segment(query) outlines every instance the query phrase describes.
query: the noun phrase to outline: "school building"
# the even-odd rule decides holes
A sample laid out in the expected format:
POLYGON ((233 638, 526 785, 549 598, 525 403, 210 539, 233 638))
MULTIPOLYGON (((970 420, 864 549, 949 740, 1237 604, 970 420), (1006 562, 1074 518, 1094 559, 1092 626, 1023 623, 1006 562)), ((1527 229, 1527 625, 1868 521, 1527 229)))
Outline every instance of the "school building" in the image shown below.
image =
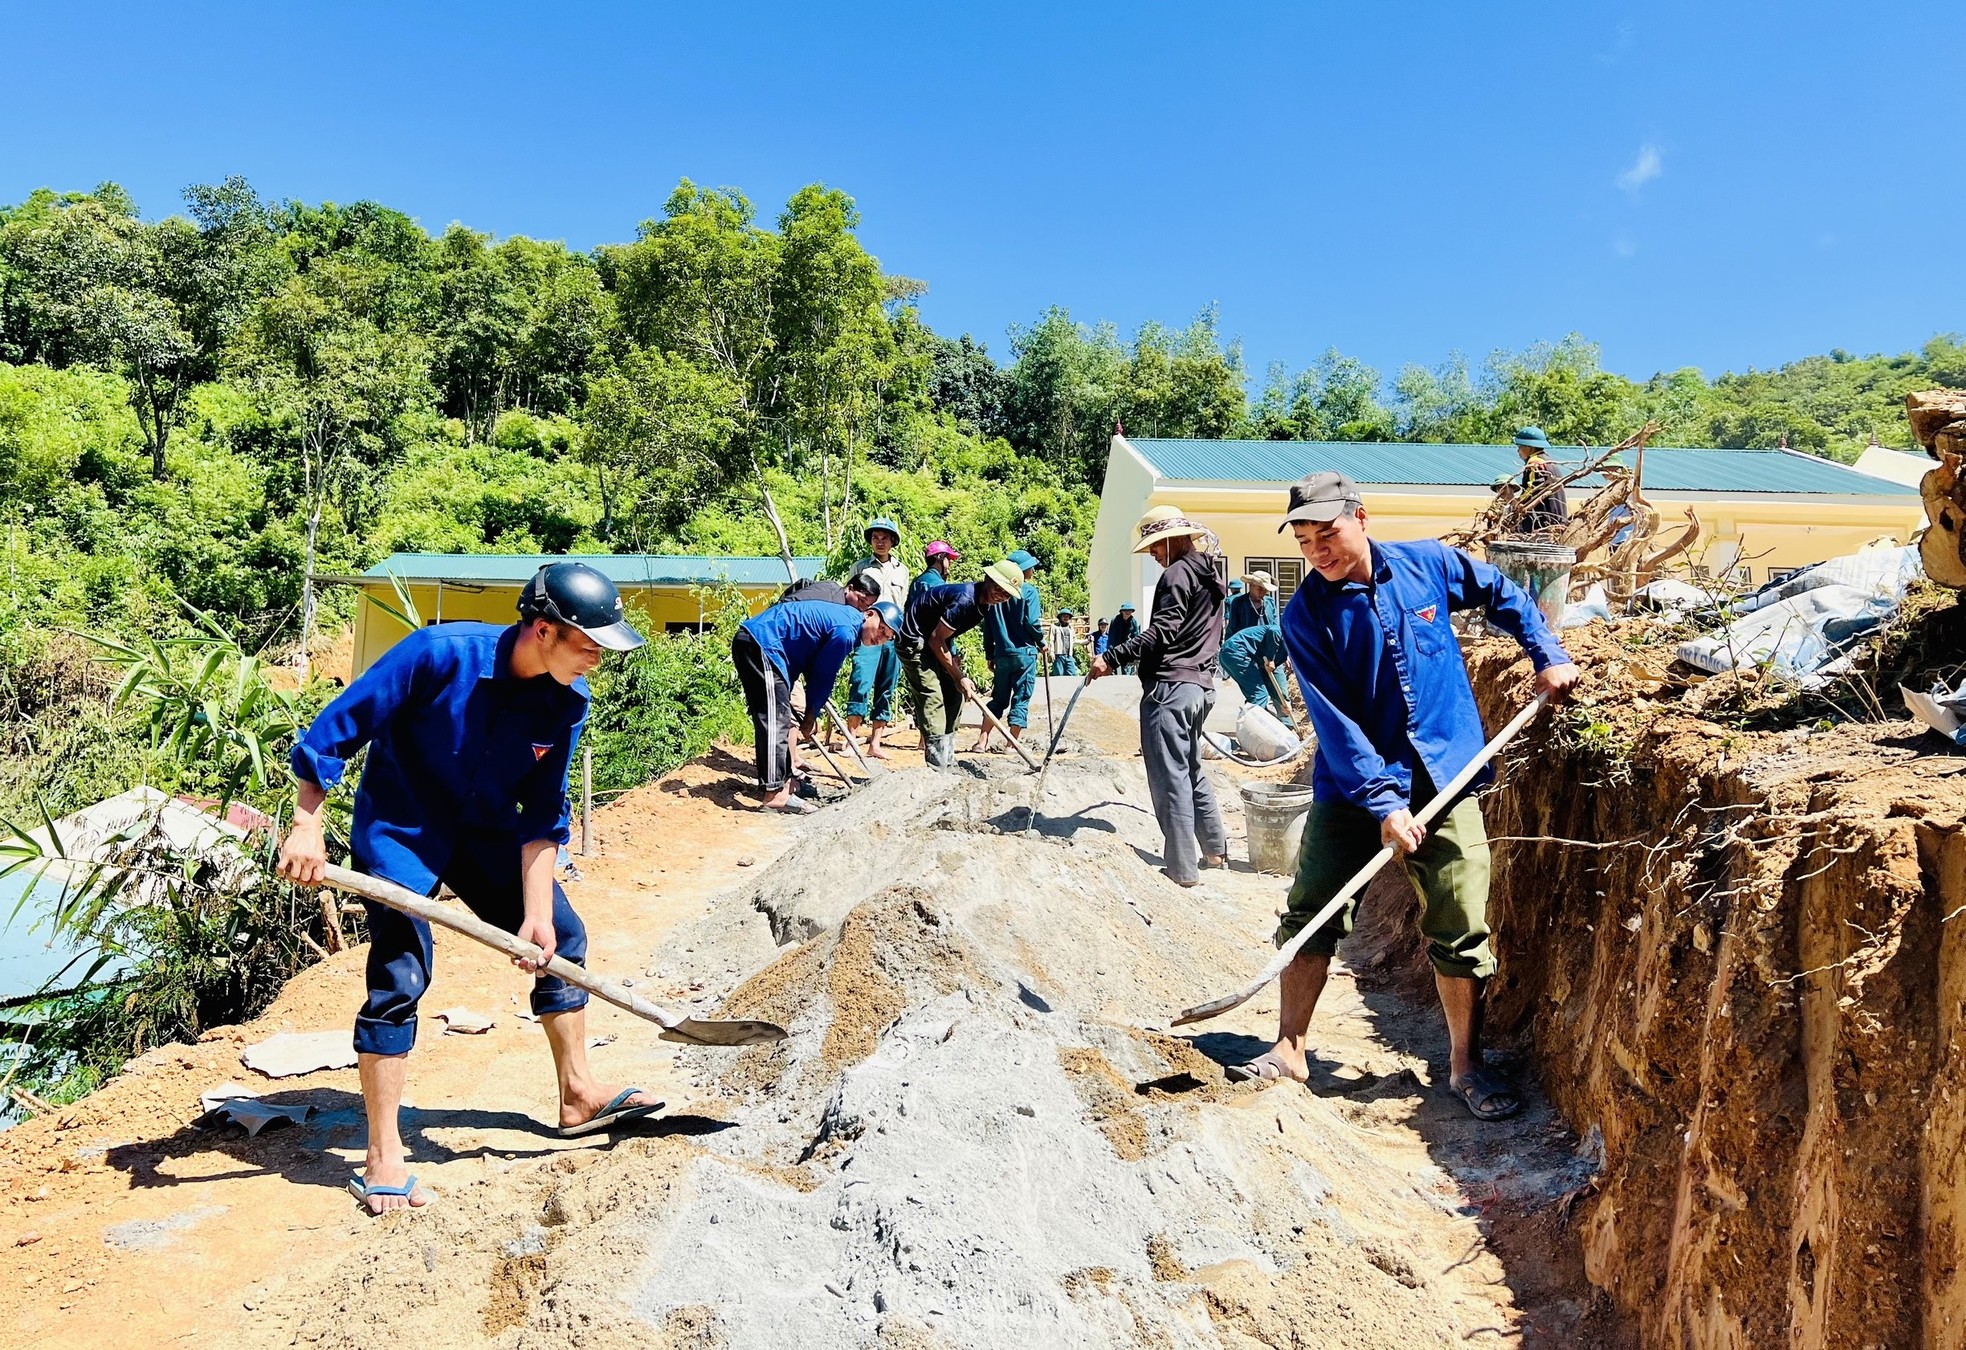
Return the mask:
MULTIPOLYGON (((358 676, 409 630, 397 615, 403 612, 397 582, 411 599, 416 619, 426 626, 448 621, 473 620, 505 625, 516 621, 518 597, 525 583, 545 564, 566 561, 586 563, 616 583, 637 625, 652 634, 698 631, 711 617, 705 613, 706 596, 717 587, 735 586, 754 614, 775 599, 789 582, 784 561, 777 557, 706 557, 629 554, 585 555, 502 554, 498 555, 396 553, 359 575, 318 578, 325 583, 353 585, 361 591, 355 614, 352 673, 358 676)), ((793 559, 802 580, 817 577, 826 561, 818 556, 793 559)))
MULTIPOLYGON (((1127 438, 1116 434, 1111 449, 1089 564, 1089 589, 1094 616, 1109 617, 1128 599, 1146 616, 1159 570, 1149 555, 1133 553, 1133 526, 1148 507, 1171 504, 1217 533, 1233 575, 1264 569, 1276 577, 1285 601, 1303 578, 1304 564, 1288 532, 1278 533, 1288 485, 1308 473, 1338 470, 1359 483, 1374 538, 1391 541, 1445 536, 1468 522, 1488 502, 1496 479, 1521 473, 1521 460, 1512 445, 1351 443, 1127 438)), ((1669 538, 1685 506, 1693 506, 1704 528, 1687 566, 1690 573, 1754 586, 1810 563, 1849 553, 1883 536, 1905 544, 1924 521, 1918 489, 1797 451, 1657 448, 1644 452, 1643 495, 1661 514, 1661 533, 1669 538)), ((1600 483, 1593 477, 1569 488, 1572 510, 1600 483)))

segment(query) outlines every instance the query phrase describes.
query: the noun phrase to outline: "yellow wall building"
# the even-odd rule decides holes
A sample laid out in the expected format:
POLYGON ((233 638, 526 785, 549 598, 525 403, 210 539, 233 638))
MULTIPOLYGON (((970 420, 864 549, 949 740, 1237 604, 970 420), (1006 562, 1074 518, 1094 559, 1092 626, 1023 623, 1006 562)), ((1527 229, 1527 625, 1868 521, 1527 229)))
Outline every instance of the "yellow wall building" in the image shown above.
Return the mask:
MULTIPOLYGON (((688 557, 630 554, 598 555, 457 555, 397 553, 358 576, 327 577, 320 580, 359 587, 362 595, 356 609, 352 674, 359 675, 409 631, 388 610, 401 609, 392 577, 402 582, 424 624, 468 620, 505 625, 516 621, 520 590, 539 568, 552 562, 577 561, 594 567, 615 582, 639 625, 652 634, 696 631, 705 621, 701 588, 734 584, 756 613, 777 598, 788 582, 784 562, 776 557, 688 557)), ((817 578, 825 562, 821 557, 795 558, 801 578, 817 578)))
MULTIPOLYGON (((1140 439, 1113 437, 1088 570, 1093 615, 1108 618, 1130 599, 1145 617, 1159 570, 1149 556, 1132 554, 1134 524, 1149 506, 1173 504, 1218 534, 1232 572, 1271 571, 1287 599, 1303 576, 1303 564, 1289 533, 1278 534, 1289 483, 1319 470, 1344 472, 1360 485, 1373 536, 1386 541, 1440 537, 1467 523, 1488 500, 1496 479, 1520 473, 1520 458, 1510 445, 1463 445, 1140 439)), ((1645 451, 1643 490, 1669 530, 1690 504, 1705 528, 1687 567, 1751 587, 1800 567, 1851 552, 1885 535, 1905 544, 1924 521, 1920 496, 1911 488, 1797 451, 1655 448, 1645 451)), ((1592 488, 1588 480, 1569 489, 1573 509, 1592 488)))

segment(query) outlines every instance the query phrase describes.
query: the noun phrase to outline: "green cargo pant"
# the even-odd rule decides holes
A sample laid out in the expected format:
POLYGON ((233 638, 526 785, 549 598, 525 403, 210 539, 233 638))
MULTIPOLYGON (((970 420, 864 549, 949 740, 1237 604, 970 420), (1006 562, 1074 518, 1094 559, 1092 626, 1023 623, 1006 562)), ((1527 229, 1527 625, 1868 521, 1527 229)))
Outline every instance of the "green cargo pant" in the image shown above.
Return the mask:
POLYGON ((918 730, 926 742, 929 738, 952 735, 956 732, 963 702, 962 688, 934 659, 925 648, 907 649, 897 644, 901 662, 903 681, 918 730))
MULTIPOLYGON (((1438 972, 1449 977, 1488 978, 1497 970, 1485 915, 1490 881, 1490 852, 1479 804, 1473 797, 1464 797, 1431 823, 1420 849, 1404 859, 1406 873, 1422 903, 1421 930, 1427 940, 1429 957, 1438 972)), ((1274 940, 1279 947, 1291 939, 1382 847, 1379 822, 1370 812, 1347 802, 1317 800, 1309 808, 1295 879, 1274 940)), ((1360 897, 1355 894, 1301 949, 1304 954, 1329 956, 1352 930, 1360 897)), ((1424 771, 1416 773, 1413 808, 1417 812, 1433 795, 1424 771)))

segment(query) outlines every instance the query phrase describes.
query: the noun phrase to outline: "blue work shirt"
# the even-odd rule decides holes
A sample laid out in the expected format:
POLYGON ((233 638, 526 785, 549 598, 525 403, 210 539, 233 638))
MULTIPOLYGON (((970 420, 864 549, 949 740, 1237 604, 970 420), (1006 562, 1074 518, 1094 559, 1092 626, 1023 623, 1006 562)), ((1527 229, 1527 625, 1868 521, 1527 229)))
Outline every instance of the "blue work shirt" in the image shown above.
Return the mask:
POLYGON ((1224 634, 1225 639, 1248 628, 1266 625, 1277 625, 1279 621, 1277 600, 1273 594, 1266 594, 1259 609, 1254 596, 1245 591, 1232 596, 1228 600, 1225 611, 1224 634))
POLYGON ((520 628, 456 621, 423 628, 404 637, 325 708, 296 744, 289 759, 297 777, 330 790, 343 779, 347 759, 366 744, 369 751, 354 803, 352 845, 360 866, 418 893, 429 893, 447 866, 461 836, 478 832, 526 843, 546 839, 564 845, 570 838, 566 784, 572 755, 589 707, 585 680, 564 686, 548 674, 520 680, 509 668, 520 628))
MULTIPOLYGON (((1371 544, 1372 583, 1331 582, 1312 571, 1295 593, 1281 620, 1284 640, 1318 738, 1312 782, 1315 797, 1351 802, 1383 819, 1398 809, 1410 809, 1414 766, 1420 764, 1434 785, 1443 786, 1478 754, 1486 739, 1456 635, 1449 625, 1450 612, 1481 608, 1490 624, 1517 638, 1538 670, 1570 661, 1530 596, 1492 566, 1434 540, 1371 544)), ((1488 782, 1493 772, 1485 767, 1471 787, 1488 782)))
POLYGON ((992 661, 1016 651, 1027 651, 1033 658, 1044 639, 1042 610, 1038 587, 1026 581, 1016 604, 1005 603, 987 608, 981 626, 981 633, 986 657, 992 661))
MULTIPOLYGON (((979 604, 976 598, 976 583, 943 583, 920 589, 912 588, 900 635, 904 644, 922 648, 940 623, 948 623, 954 634, 959 635, 976 627, 982 622, 986 607, 979 604)), ((916 586, 921 587, 922 580, 918 577, 916 586)))
POLYGON ((864 620, 861 612, 847 605, 816 601, 794 601, 777 603, 739 625, 757 641, 760 650, 785 679, 788 686, 803 678, 809 698, 822 703, 831 695, 839 671, 858 643, 864 620))

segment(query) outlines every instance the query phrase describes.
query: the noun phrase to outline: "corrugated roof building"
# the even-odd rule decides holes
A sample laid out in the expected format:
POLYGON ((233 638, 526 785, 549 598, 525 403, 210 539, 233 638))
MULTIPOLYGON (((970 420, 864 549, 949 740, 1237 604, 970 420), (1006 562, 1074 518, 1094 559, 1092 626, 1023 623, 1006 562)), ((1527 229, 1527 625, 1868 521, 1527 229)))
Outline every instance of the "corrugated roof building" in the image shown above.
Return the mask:
MULTIPOLYGON (((1216 531, 1233 575, 1263 569, 1275 575, 1287 596, 1303 577, 1303 563, 1289 534, 1278 534, 1288 484, 1309 473, 1338 470, 1361 484, 1371 535, 1384 541, 1442 536, 1469 521, 1489 499, 1492 483, 1521 473, 1521 460, 1512 445, 1134 439, 1114 436, 1091 555, 1089 583, 1094 615, 1109 618, 1128 599, 1145 615, 1159 570, 1148 556, 1132 554, 1132 526, 1149 506, 1173 504, 1216 531)), ((1705 532, 1688 566, 1751 585, 1822 559, 1848 553, 1884 535, 1906 543, 1923 518, 1918 491, 1798 451, 1662 447, 1645 450, 1642 487, 1669 530, 1688 506, 1697 512, 1705 532)), ((1573 509, 1597 482, 1593 477, 1570 490, 1573 509)))
MULTIPOLYGON (((626 604, 653 633, 696 631, 707 621, 702 600, 706 587, 736 586, 755 613, 771 602, 787 584, 786 566, 780 557, 727 557, 620 554, 585 555, 396 553, 359 575, 320 578, 324 581, 360 587, 362 595, 356 610, 352 672, 358 676, 409 630, 391 611, 402 611, 396 586, 400 582, 424 625, 462 619, 504 624, 516 621, 518 595, 525 583, 546 563, 580 561, 604 573, 622 590, 626 604)), ((801 579, 819 577, 825 560, 818 556, 794 559, 801 579)))

